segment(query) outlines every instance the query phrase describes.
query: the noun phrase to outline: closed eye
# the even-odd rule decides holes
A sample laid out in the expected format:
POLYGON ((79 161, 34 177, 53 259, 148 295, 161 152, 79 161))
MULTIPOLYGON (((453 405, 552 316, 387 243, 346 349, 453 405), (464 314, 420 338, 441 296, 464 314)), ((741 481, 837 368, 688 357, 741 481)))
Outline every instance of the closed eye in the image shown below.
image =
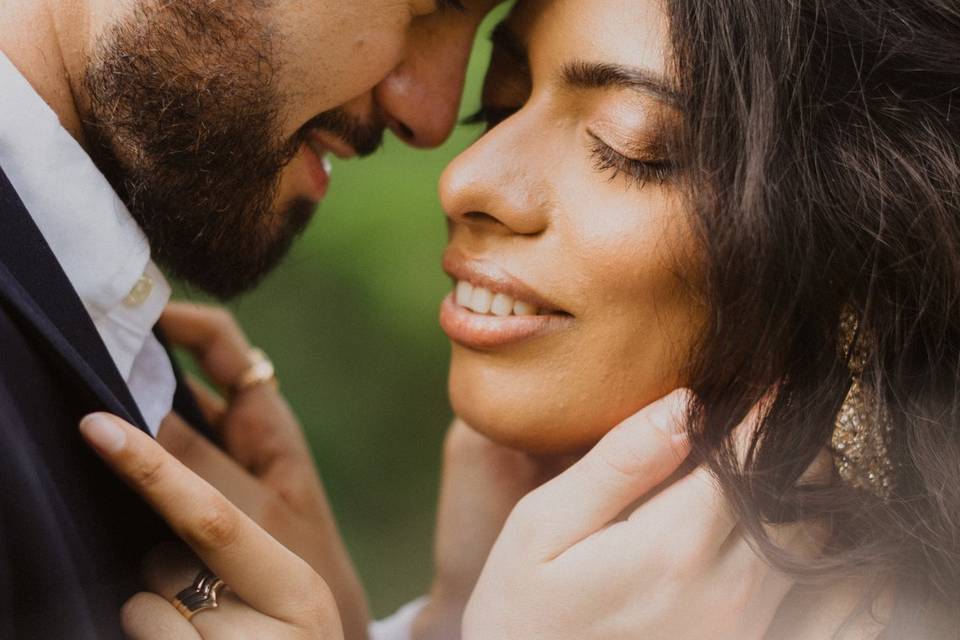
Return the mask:
POLYGON ((593 157, 594 167, 598 172, 608 174, 611 182, 623 175, 627 180, 629 185, 641 188, 647 183, 652 182, 661 185, 667 182, 677 171, 676 163, 666 160, 653 160, 645 161, 627 157, 614 149, 592 132, 587 132, 591 139, 590 152, 593 157))

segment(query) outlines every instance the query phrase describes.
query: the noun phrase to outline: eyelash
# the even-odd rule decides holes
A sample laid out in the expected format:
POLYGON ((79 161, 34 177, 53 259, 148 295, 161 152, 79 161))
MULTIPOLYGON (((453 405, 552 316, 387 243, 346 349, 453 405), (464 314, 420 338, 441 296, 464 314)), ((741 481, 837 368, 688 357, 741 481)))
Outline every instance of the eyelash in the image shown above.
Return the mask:
POLYGON ((651 182, 662 185, 672 176, 675 166, 668 161, 643 161, 630 158, 616 151, 591 132, 587 132, 592 139, 591 150, 594 157, 594 168, 601 173, 611 172, 609 178, 611 182, 615 180, 622 174, 627 177, 631 185, 640 188, 651 182))
MULTIPOLYGON (((631 186, 642 187, 651 181, 661 185, 668 181, 676 167, 668 161, 643 161, 630 158, 616 151, 592 132, 587 132, 592 141, 590 150, 594 160, 594 169, 600 173, 610 173, 609 180, 614 182, 622 173, 629 179, 631 186)), ((514 108, 493 108, 484 106, 461 122, 466 125, 485 125, 485 133, 490 131, 518 111, 514 108)))

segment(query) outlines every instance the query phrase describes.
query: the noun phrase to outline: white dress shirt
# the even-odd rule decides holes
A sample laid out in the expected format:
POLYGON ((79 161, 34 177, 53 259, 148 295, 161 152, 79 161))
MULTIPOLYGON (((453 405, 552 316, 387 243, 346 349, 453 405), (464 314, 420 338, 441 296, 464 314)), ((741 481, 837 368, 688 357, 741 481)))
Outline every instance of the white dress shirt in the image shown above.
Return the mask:
POLYGON ((370 626, 369 633, 370 640, 413 640, 412 629, 415 621, 428 602, 428 597, 423 597, 408 604, 386 619, 374 623, 370 626))
POLYGON ((170 296, 170 286, 151 260, 149 243, 121 200, 78 142, 62 126, 57 116, 3 53, 0 51, 0 164, 76 291, 154 436, 158 433, 161 421, 171 411, 176 383, 170 358, 152 332, 170 296))

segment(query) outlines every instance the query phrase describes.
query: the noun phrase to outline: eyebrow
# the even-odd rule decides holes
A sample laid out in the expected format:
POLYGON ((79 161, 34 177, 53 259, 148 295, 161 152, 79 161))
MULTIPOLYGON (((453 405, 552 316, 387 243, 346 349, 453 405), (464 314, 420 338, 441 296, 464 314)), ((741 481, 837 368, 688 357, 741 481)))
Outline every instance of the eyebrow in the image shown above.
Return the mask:
MULTIPOLYGON (((681 103, 681 96, 662 76, 647 69, 608 63, 597 63, 582 61, 575 61, 564 65, 561 75, 563 83, 574 88, 585 89, 627 88, 650 95, 674 107, 679 107, 681 103)), ((496 49, 505 54, 521 67, 529 68, 529 57, 526 45, 516 32, 512 30, 506 19, 497 25, 491 33, 490 39, 496 49)))
POLYGON ((564 65, 561 75, 564 84, 580 89, 597 89, 624 88, 650 95, 677 108, 681 103, 681 96, 662 76, 647 69, 616 64, 575 61, 564 65))

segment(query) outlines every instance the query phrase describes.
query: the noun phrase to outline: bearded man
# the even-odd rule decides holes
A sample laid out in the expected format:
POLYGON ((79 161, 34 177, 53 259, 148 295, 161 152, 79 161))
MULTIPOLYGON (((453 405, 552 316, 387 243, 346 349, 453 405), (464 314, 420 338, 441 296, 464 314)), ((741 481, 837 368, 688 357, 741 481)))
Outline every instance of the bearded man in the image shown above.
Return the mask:
POLYGON ((225 300, 249 289, 278 264, 330 186, 329 155, 346 158, 374 153, 387 129, 414 147, 433 147, 446 140, 454 125, 475 30, 495 1, 395 0, 0 0, 0 483, 0 636, 27 638, 120 638, 119 608, 138 588, 139 565, 146 551, 169 533, 139 500, 125 490, 81 443, 75 425, 87 412, 108 410, 155 436, 172 408, 202 430, 203 420, 154 327, 171 294, 161 269, 225 300))

